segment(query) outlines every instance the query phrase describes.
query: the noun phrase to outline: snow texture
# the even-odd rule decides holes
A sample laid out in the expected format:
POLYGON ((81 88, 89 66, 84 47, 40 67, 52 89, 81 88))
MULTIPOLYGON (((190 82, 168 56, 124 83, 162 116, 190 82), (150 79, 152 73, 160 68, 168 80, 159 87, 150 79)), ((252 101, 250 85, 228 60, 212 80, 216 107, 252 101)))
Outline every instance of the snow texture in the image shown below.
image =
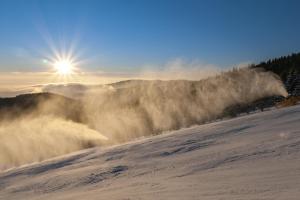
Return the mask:
POLYGON ((236 118, 193 127, 167 133, 153 137, 145 138, 121 145, 110 147, 101 147, 84 150, 65 156, 9 170, 0 174, 0 199, 10 200, 17 199, 28 199, 32 200, 41 199, 69 200, 84 199, 95 200, 103 199, 107 200, 152 199, 190 199, 213 200, 229 199, 234 200, 300 200, 300 105, 288 108, 277 109, 236 118))

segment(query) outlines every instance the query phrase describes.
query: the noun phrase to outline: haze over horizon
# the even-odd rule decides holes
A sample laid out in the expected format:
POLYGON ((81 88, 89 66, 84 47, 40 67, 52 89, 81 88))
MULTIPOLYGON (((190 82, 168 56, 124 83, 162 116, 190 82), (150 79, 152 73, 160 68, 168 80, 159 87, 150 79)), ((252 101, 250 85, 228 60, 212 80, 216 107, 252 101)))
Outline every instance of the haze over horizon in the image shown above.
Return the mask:
POLYGON ((0 44, 0 97, 29 91, 28 87, 43 84, 64 83, 100 84, 135 78, 150 79, 178 78, 195 80, 214 74, 218 71, 228 69, 234 66, 244 66, 250 63, 257 63, 267 59, 290 54, 299 51, 300 41, 297 37, 300 33, 300 27, 296 25, 300 15, 298 11, 300 3, 294 0, 284 1, 217 1, 168 1, 136 1, 132 0, 124 1, 72 1, 68 0, 58 1, 45 1, 31 0, 27 1, 3 0, 0 4, 0 25, 1 29, 0 44), (68 60, 73 66, 72 73, 62 76, 57 76, 55 65, 60 61, 68 60))

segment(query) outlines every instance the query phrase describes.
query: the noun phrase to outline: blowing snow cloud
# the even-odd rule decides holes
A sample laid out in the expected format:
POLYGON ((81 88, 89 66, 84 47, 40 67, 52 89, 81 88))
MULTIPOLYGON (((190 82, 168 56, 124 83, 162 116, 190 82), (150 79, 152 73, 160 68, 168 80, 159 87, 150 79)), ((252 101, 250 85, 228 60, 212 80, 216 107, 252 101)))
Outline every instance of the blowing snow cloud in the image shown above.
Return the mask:
MULTIPOLYGON (((55 108, 57 101, 42 101, 35 112, 39 115, 29 115, 13 121, 6 121, 0 124, 0 167, 5 168, 42 160, 78 150, 99 145, 109 145, 129 141, 138 137, 153 135, 202 123, 220 116, 227 107, 237 104, 245 104, 264 97, 275 95, 287 96, 287 94, 281 80, 271 73, 252 69, 245 68, 222 73, 218 75, 197 81, 177 80, 162 81, 156 80, 149 81, 137 80, 121 82, 114 84, 84 89, 79 100, 81 105, 79 113, 81 121, 75 122, 62 117, 61 110, 55 108), (52 110, 59 112, 59 116, 54 114, 52 110), (50 115, 49 107, 52 111, 50 115)), ((51 91, 48 86, 47 90, 51 91)))

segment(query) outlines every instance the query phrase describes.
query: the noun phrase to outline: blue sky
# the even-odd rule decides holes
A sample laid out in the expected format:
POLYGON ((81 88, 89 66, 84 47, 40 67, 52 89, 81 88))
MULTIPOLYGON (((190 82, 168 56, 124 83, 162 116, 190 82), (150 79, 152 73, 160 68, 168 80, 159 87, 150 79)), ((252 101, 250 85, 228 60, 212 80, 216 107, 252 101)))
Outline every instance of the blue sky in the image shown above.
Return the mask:
POLYGON ((195 0, 144 0, 118 0, 103 1, 79 0, 45 0, 41 1, 21 0, 0 0, 0 71, 43 71, 47 69, 41 61, 51 54, 51 43, 59 50, 67 49, 74 44, 74 54, 78 55, 78 59, 86 61, 82 68, 92 71, 126 72, 139 70, 146 66, 157 68, 172 60, 180 58, 191 62, 195 60, 202 63, 211 64, 224 68, 244 62, 259 62, 266 59, 289 54, 300 50, 300 27, 299 23, 300 15, 300 1, 284 0, 211 0, 207 1, 195 0))

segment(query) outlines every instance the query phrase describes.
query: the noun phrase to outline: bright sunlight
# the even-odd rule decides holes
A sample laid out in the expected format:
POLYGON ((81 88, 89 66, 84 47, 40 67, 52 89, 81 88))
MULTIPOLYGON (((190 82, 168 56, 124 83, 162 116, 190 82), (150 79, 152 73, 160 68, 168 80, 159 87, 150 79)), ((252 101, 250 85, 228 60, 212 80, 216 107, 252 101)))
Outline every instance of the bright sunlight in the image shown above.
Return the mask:
POLYGON ((72 62, 69 60, 59 60, 54 63, 54 67, 56 71, 59 75, 69 75, 73 73, 73 67, 74 69, 72 62))

